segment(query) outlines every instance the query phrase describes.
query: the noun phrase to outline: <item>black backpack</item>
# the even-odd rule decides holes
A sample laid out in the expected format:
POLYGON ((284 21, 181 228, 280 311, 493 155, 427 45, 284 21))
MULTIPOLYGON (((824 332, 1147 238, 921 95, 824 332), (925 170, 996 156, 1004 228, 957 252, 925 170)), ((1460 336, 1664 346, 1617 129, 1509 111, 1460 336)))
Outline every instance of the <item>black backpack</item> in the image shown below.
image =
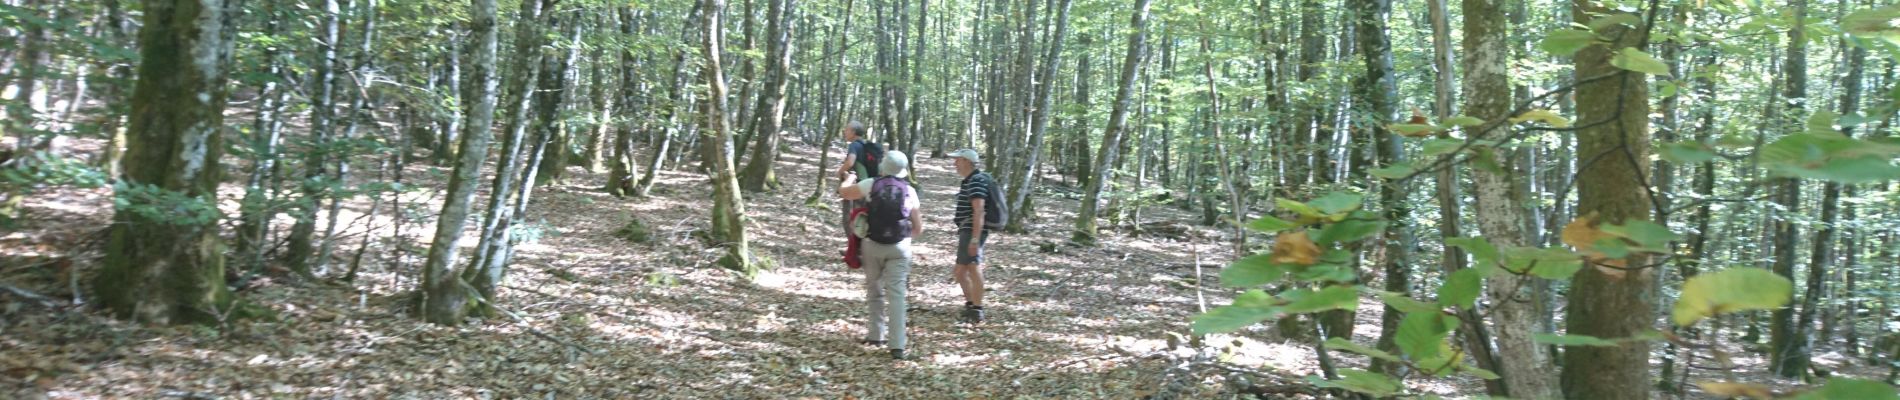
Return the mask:
POLYGON ((991 198, 985 200, 984 215, 985 213, 984 230, 989 231, 1000 230, 1009 222, 1009 208, 1007 207, 1003 198, 1008 196, 1006 193, 1000 193, 996 191, 994 180, 992 180, 989 190, 991 194, 991 198))
POLYGON ((867 211, 863 214, 867 219, 867 232, 865 237, 882 244, 896 244, 909 238, 912 230, 910 215, 912 211, 905 207, 906 200, 910 195, 910 186, 904 179, 893 177, 882 177, 875 180, 867 197, 867 211))
POLYGON ((860 140, 861 146, 854 163, 858 170, 860 179, 876 178, 881 176, 879 169, 879 165, 884 157, 885 149, 880 145, 875 142, 860 140))

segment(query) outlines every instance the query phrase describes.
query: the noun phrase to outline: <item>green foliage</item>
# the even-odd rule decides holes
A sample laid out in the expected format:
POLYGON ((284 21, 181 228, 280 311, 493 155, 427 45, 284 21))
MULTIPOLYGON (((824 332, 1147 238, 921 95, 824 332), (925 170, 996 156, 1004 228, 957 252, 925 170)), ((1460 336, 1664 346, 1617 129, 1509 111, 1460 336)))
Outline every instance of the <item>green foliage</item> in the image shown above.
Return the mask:
POLYGON ((1704 162, 1714 159, 1717 155, 1711 146, 1701 142, 1689 141, 1685 142, 1667 143, 1659 147, 1659 155, 1664 159, 1676 163, 1687 164, 1704 162))
POLYGON ((1787 135, 1763 147, 1760 151, 1763 165, 1780 175, 1845 183, 1861 183, 1900 179, 1900 168, 1892 164, 1893 158, 1900 153, 1900 146, 1890 143, 1850 138, 1833 132, 1821 133, 1808 132, 1787 135))
POLYGON ((1290 229, 1299 226, 1295 223, 1271 216, 1264 216, 1247 224, 1248 228, 1261 233, 1275 233, 1284 230, 1290 229))
POLYGON ((1474 306, 1482 287, 1481 277, 1478 270, 1466 268, 1456 271, 1447 276, 1443 285, 1438 288, 1438 302, 1443 305, 1452 306, 1464 309, 1468 309, 1474 306))
POLYGON ((1309 313, 1333 310, 1355 310, 1358 303, 1358 292, 1354 287, 1347 285, 1332 285, 1316 291, 1304 289, 1297 289, 1281 293, 1280 297, 1288 302, 1282 310, 1287 313, 1309 313))
POLYGON ((1340 380, 1324 380, 1314 376, 1309 376, 1307 380, 1317 386, 1344 389, 1379 397, 1391 396, 1397 394, 1402 388, 1398 381, 1382 374, 1356 369, 1339 370, 1340 380))
POLYGON ((1900 394, 1894 386, 1875 381, 1843 378, 1835 378, 1829 380, 1824 386, 1817 390, 1803 394, 1794 398, 1798 400, 1900 400, 1900 394))
POLYGON ((1533 340, 1538 343, 1549 344, 1563 346, 1595 346, 1602 347, 1617 346, 1618 342, 1585 335, 1560 335, 1540 333, 1533 335, 1533 340))
POLYGON ((1768 270, 1759 268, 1739 267, 1712 273, 1699 274, 1684 283, 1682 292, 1672 311, 1672 321, 1679 326, 1688 326, 1704 318, 1740 311, 1774 309, 1785 305, 1792 300, 1793 286, 1791 281, 1768 270))
POLYGON ((1241 258, 1222 270, 1220 274, 1220 279, 1223 284, 1230 287, 1252 287, 1278 280, 1286 274, 1287 267, 1271 261, 1271 255, 1260 254, 1241 258))
POLYGON ((1550 31, 1539 44, 1539 48, 1556 56, 1565 57, 1571 56, 1582 49, 1603 41, 1593 32, 1575 29, 1559 29, 1550 31))
POLYGON ((125 213, 138 216, 140 222, 156 223, 180 226, 205 226, 217 222, 222 214, 215 204, 203 198, 149 184, 122 181, 114 185, 114 203, 116 212, 125 213))
POLYGON ((1882 39, 1895 45, 1900 45, 1900 4, 1894 4, 1875 8, 1864 9, 1856 11, 1840 20, 1843 30, 1856 36, 1882 39))
POLYGON ((1347 339, 1338 337, 1332 337, 1323 342, 1325 349, 1347 351, 1386 361, 1395 362, 1403 362, 1400 358, 1387 352, 1355 343, 1347 339))
POLYGON ((1668 64, 1641 50, 1631 47, 1620 50, 1611 60, 1611 64, 1618 68, 1652 75, 1665 77, 1670 76, 1668 64))

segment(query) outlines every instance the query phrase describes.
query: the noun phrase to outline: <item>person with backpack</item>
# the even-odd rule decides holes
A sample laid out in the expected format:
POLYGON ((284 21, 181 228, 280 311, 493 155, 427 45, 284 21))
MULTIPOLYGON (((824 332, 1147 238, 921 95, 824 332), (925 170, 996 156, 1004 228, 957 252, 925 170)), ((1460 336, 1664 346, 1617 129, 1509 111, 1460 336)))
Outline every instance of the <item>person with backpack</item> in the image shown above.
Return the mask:
POLYGON ((865 209, 850 222, 852 233, 863 238, 859 251, 860 270, 864 272, 867 307, 866 337, 860 342, 869 345, 885 345, 894 359, 905 359, 907 318, 907 284, 913 256, 911 239, 920 235, 924 226, 918 196, 906 179, 909 159, 901 152, 891 151, 881 155, 878 171, 883 175, 840 186, 839 195, 846 200, 862 200, 865 209))
MULTIPOLYGON (((836 173, 841 182, 847 184, 855 182, 846 178, 854 173, 857 178, 873 178, 882 176, 878 168, 884 153, 883 147, 870 139, 866 127, 860 122, 851 120, 841 133, 848 144, 847 151, 836 173)), ((864 202, 857 200, 842 200, 841 205, 841 226, 848 236, 851 232, 849 224, 851 210, 862 207, 864 202)))
POLYGON ((956 198, 954 220, 957 227, 958 239, 953 277, 962 289, 966 302, 960 318, 966 323, 981 323, 985 316, 983 297, 985 293, 982 266, 983 247, 991 233, 1006 224, 1008 208, 1004 205, 1002 193, 996 189, 993 177, 979 169, 980 157, 975 149, 961 149, 950 154, 955 164, 955 170, 963 178, 956 198))

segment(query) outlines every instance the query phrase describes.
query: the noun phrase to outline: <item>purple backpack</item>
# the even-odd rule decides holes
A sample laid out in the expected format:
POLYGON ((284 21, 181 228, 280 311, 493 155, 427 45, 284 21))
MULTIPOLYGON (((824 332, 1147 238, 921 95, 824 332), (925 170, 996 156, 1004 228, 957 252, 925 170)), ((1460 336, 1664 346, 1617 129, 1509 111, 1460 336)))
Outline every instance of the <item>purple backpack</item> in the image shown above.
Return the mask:
POLYGON ((884 244, 897 244, 909 238, 912 230, 910 215, 912 211, 906 207, 906 200, 910 195, 911 188, 904 179, 893 177, 881 177, 873 182, 871 191, 868 195, 865 216, 867 220, 868 230, 865 238, 884 244))

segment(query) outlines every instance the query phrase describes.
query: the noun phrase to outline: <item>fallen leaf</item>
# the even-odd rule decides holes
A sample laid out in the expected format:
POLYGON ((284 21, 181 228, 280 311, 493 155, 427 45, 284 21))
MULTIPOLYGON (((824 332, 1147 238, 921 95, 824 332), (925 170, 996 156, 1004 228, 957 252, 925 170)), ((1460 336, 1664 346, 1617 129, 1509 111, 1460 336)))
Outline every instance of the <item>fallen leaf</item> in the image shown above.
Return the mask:
POLYGON ((1277 238, 1272 248, 1271 261, 1278 263, 1307 266, 1315 264, 1321 252, 1319 248, 1309 237, 1305 231, 1281 233, 1277 238))
POLYGON ((1774 395, 1772 390, 1764 385, 1751 383, 1731 382, 1713 382, 1705 381, 1696 383, 1703 391, 1713 395, 1731 397, 1743 397, 1757 399, 1772 399, 1774 395))

